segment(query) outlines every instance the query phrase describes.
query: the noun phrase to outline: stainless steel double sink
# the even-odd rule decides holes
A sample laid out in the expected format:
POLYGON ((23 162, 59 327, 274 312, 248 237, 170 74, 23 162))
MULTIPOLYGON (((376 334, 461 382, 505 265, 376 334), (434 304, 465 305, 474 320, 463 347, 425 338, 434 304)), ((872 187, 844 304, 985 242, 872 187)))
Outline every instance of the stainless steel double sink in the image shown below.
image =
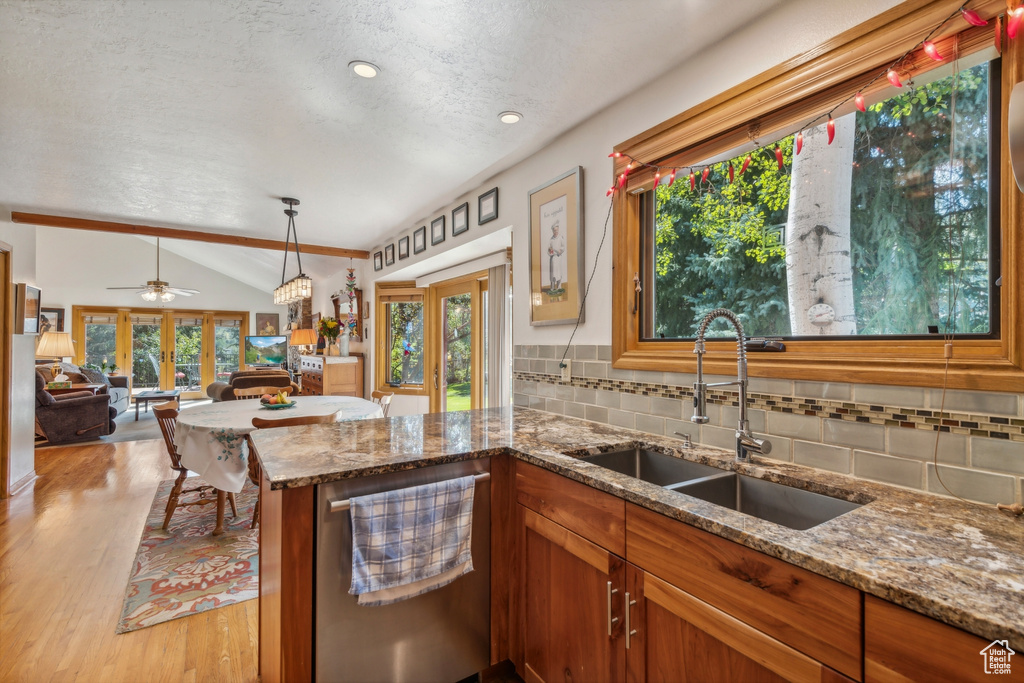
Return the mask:
POLYGON ((797 530, 805 530, 821 524, 860 507, 858 503, 733 472, 640 448, 635 448, 580 457, 583 461, 718 505, 797 530))

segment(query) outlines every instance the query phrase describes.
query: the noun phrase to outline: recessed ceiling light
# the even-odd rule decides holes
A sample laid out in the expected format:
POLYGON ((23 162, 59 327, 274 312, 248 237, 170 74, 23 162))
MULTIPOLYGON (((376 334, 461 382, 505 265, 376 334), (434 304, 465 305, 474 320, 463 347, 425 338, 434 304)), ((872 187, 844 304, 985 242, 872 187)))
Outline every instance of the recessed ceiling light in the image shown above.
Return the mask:
POLYGON ((371 63, 357 60, 349 63, 348 66, 358 75, 365 78, 372 78, 378 75, 378 73, 382 71, 379 67, 371 63))
POLYGON ((499 120, 507 124, 513 124, 519 122, 523 117, 523 115, 517 112, 511 111, 505 111, 499 114, 499 120))

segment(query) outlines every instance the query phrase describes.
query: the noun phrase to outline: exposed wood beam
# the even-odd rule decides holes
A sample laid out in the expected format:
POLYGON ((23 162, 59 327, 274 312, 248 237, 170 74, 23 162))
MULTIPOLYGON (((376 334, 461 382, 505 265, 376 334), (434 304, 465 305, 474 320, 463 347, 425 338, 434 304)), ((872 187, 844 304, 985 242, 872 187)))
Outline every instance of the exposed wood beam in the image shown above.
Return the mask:
MULTIPOLYGON (((50 227, 138 235, 222 244, 269 250, 284 251, 286 243, 274 240, 216 233, 104 221, 31 213, 11 212, 11 222, 50 227)), ((369 259, 368 251, 301 243, 300 248, 302 253, 348 258, 369 259)))

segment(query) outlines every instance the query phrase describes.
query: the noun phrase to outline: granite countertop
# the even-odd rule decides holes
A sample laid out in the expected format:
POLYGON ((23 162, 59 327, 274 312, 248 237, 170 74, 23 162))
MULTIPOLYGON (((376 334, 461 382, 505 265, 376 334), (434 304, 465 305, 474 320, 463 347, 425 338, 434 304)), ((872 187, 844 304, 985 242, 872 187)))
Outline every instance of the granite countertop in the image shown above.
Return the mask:
POLYGON ((755 456, 750 464, 735 464, 734 453, 700 445, 685 450, 679 440, 519 407, 402 417, 257 431, 251 435, 271 489, 284 489, 505 453, 684 522, 989 639, 1007 639, 1017 652, 1024 648, 1024 520, 982 505, 866 481, 843 475, 755 456), (639 444, 680 457, 867 504, 830 521, 804 531, 790 529, 681 494, 590 464, 566 453, 594 452, 639 444))

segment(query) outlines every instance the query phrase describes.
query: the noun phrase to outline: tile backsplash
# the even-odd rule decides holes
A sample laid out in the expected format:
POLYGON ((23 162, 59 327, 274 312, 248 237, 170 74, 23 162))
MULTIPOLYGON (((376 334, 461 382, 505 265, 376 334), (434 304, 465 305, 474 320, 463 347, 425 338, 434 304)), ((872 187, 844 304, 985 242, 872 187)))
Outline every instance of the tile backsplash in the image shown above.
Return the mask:
MULTIPOLYGON (((944 484, 960 497, 987 503, 1024 502, 1024 398, 1021 394, 937 389, 775 379, 751 378, 748 387, 748 418, 753 432, 771 438, 773 448, 770 457, 892 484, 945 494, 944 484)), ((738 394, 731 386, 708 390, 708 424, 691 423, 693 374, 622 370, 611 367, 611 346, 577 345, 569 348, 565 358, 572 360, 572 381, 561 381, 559 365, 565 346, 516 345, 513 351, 514 404, 656 434, 688 434, 696 442, 733 450, 735 426, 738 418, 738 394)), ((707 382, 728 381, 733 377, 707 376, 707 382)))

